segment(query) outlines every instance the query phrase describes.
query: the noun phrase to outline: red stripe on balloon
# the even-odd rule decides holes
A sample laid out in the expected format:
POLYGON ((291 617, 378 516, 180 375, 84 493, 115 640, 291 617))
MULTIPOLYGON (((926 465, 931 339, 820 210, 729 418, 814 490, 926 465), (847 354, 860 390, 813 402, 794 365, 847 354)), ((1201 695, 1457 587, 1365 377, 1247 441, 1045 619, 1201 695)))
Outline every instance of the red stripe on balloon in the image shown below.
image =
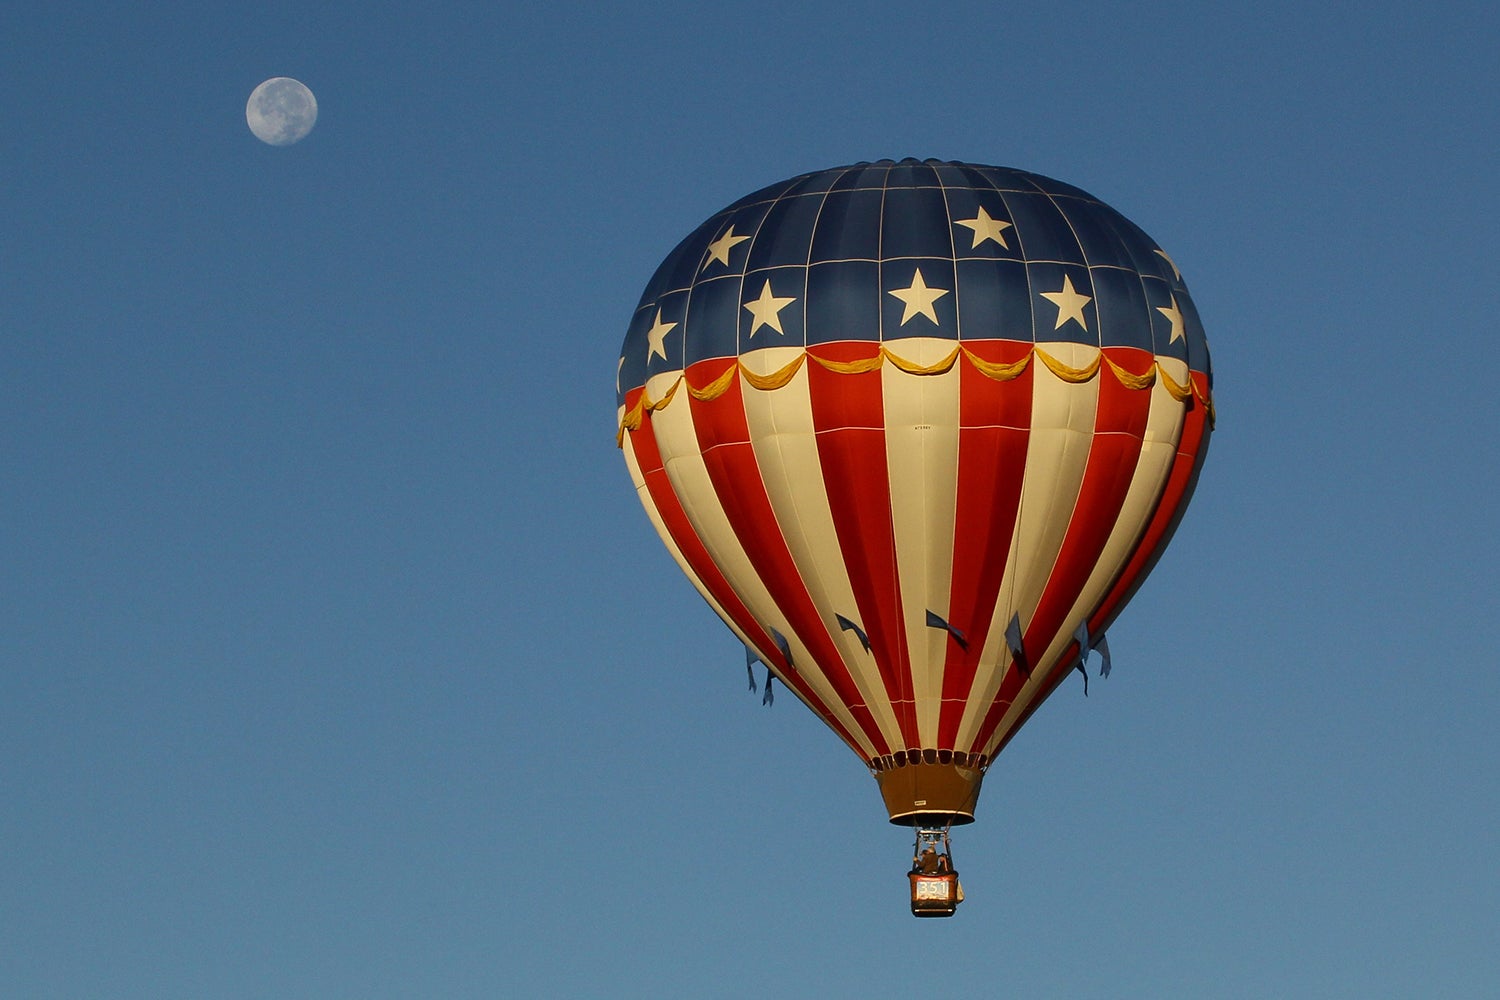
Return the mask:
POLYGON ((1175 459, 1162 495, 1132 558, 1090 622, 1091 631, 1104 631, 1145 579, 1167 546, 1189 502, 1207 451, 1209 429, 1207 408, 1202 401, 1208 393, 1207 375, 1192 371, 1191 376, 1195 392, 1187 409, 1175 459))
MULTIPOLYGON (((736 376, 722 395, 710 400, 691 399, 694 428, 702 457, 718 501, 752 565, 796 637, 800 640, 843 704, 879 754, 889 752, 879 728, 814 603, 778 524, 752 445, 742 397, 743 380, 736 376)), ((824 711, 818 713, 836 728, 838 723, 824 711)), ((786 664, 792 678, 796 676, 796 665, 786 664)), ((774 652, 779 666, 782 658, 774 652)))
MULTIPOLYGON (((1090 632, 1096 635, 1105 631, 1146 578, 1165 549, 1189 501, 1207 451, 1208 435, 1207 415, 1201 400, 1207 393, 1207 378, 1195 372, 1191 376, 1199 395, 1187 411, 1176 457, 1165 488, 1147 528, 1134 554, 1107 597, 1090 619, 1090 632)), ((990 759, 997 756, 1042 703, 1068 675, 1059 670, 1044 684, 1039 697, 1034 698, 996 745, 990 759)))
MULTIPOLYGON (((972 689, 1008 562, 1024 478, 1014 471, 1024 469, 1029 439, 1034 365, 1011 381, 997 381, 970 364, 960 363, 959 452, 952 573, 948 611, 950 623, 967 633, 967 649, 949 642, 944 665, 937 749, 969 751, 980 747, 954 746, 972 689)), ((965 347, 983 362, 1012 365, 1026 357, 1034 345, 1010 341, 966 342, 965 347)))
MULTIPOLYGON (((1146 578, 1166 547, 1187 506, 1207 451, 1208 437, 1208 417, 1202 400, 1207 394, 1207 376, 1193 371, 1191 378, 1197 394, 1187 407, 1174 462, 1161 496, 1135 551, 1108 594, 1090 618, 1090 632, 1096 635, 1105 631, 1146 578)), ((1045 684, 1038 697, 1033 699, 995 746, 990 759, 999 754, 1050 693, 1066 678, 1066 672, 1057 671, 1045 684)))
MULTIPOLYGON (((1061 630, 1072 631, 1067 620, 1113 531, 1138 468, 1152 398, 1151 392, 1128 388, 1105 371, 1097 379, 1098 391, 1094 430, 1084 472, 1063 541, 1035 611, 1024 625, 1024 648, 1035 658, 1051 647, 1061 630)), ((1018 670, 1009 671, 976 734, 976 747, 987 746, 1004 714, 1026 683, 1041 684, 1046 691, 1060 663, 1032 660, 1030 680, 1018 670)), ((1127 371, 1138 371, 1151 366, 1153 355, 1133 348, 1106 348, 1105 354, 1127 371)))
MULTIPOLYGON (((748 609, 715 563, 692 526, 684 508, 665 471, 650 414, 646 412, 638 429, 627 432, 636 460, 657 513, 687 563, 707 591, 763 657, 779 658, 776 644, 766 629, 748 609)), ((783 681, 861 757, 866 752, 839 721, 829 713, 825 704, 795 671, 777 671, 783 681)), ((626 399, 627 412, 635 404, 641 390, 634 390, 626 399)))
POLYGON ((864 372, 832 371, 815 359, 837 363, 868 362, 879 346, 866 342, 841 342, 816 346, 807 367, 812 414, 825 487, 841 553, 857 607, 855 618, 868 636, 870 648, 906 748, 920 747, 896 555, 886 443, 882 377, 879 368, 864 372))

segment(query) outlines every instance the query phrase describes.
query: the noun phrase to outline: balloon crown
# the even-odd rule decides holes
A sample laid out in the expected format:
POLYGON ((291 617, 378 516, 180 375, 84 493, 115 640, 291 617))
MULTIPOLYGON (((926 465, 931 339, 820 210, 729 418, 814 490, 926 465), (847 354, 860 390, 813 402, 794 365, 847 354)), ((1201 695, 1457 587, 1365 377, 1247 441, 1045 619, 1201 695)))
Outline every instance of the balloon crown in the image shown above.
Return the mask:
POLYGON ((1172 361, 1178 385, 1187 371, 1211 374, 1207 341, 1187 286, 1170 256, 1140 228, 1093 195, 1060 181, 1014 168, 909 158, 858 163, 808 173, 759 189, 709 217, 670 252, 647 284, 630 324, 620 358, 617 401, 661 375, 759 351, 793 348, 815 352, 824 345, 853 342, 889 345, 920 339, 960 345, 997 341, 1138 349, 1144 358, 1172 361))

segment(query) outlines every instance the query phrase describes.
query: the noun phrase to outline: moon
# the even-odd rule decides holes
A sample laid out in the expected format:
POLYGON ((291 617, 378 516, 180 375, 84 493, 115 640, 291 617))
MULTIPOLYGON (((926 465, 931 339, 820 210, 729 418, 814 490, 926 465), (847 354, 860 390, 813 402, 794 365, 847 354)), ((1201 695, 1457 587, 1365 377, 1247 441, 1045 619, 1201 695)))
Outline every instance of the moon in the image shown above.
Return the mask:
POLYGON ((253 89, 246 106, 246 120, 250 130, 261 141, 274 146, 288 146, 304 138, 314 126, 318 112, 316 99, 311 91, 299 81, 286 77, 277 77, 266 80, 253 89))

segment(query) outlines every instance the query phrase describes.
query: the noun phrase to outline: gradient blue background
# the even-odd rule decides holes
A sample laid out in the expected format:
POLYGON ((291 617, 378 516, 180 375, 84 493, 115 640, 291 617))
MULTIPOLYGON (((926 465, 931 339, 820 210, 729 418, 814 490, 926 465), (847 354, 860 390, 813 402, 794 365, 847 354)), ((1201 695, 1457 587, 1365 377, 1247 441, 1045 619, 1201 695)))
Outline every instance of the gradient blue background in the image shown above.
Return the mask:
POLYGON ((586 4, 309 5, 11 5, 0 27, 0 996, 22 998, 876 997, 919 994, 1068 997, 1486 997, 1500 978, 1497 597, 1496 229, 1500 18, 1490 4, 989 3, 586 4), (1219 422, 1197 498, 1165 559, 1110 635, 1116 673, 1090 690, 1068 683, 990 770, 979 816, 955 844, 969 899, 954 920, 916 922, 905 910, 908 834, 889 826, 864 767, 789 696, 767 709, 745 691, 742 650, 676 572, 640 511, 614 443, 615 356, 639 293, 661 258, 702 219, 750 190, 809 169, 908 154, 1017 166, 1083 186, 1146 228, 1183 268, 1215 351, 1219 422), (317 129, 288 149, 257 143, 242 117, 250 89, 275 74, 301 78, 321 102, 317 129))

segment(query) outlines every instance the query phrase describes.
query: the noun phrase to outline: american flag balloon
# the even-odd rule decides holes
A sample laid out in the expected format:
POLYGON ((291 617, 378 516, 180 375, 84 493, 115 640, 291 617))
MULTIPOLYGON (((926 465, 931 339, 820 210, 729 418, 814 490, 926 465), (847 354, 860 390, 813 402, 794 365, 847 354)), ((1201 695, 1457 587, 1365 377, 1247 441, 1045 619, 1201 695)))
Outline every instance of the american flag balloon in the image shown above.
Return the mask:
POLYGON ((1196 483, 1213 423, 1210 354, 1197 311, 1173 259, 1138 227, 1093 196, 1059 181, 1010 168, 908 159, 824 169, 766 187, 711 216, 668 255, 645 289, 624 340, 617 378, 618 440, 645 510, 679 567, 750 652, 854 750, 877 778, 892 822, 919 827, 970 822, 984 771, 1034 710, 1087 657, 1166 546, 1196 483))

